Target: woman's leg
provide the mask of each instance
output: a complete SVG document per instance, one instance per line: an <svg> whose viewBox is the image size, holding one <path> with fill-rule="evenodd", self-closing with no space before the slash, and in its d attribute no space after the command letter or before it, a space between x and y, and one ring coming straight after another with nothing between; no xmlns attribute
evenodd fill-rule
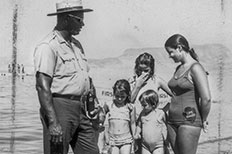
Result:
<svg viewBox="0 0 232 154"><path fill-rule="evenodd" d="M178 129L177 138L179 154L196 154L198 143L201 131L201 129L202 128L193 126L185 125L180 125Z"/></svg>
<svg viewBox="0 0 232 154"><path fill-rule="evenodd" d="M173 151L174 151L175 154L179 154L177 144L177 140L176 142L177 138L177 132L178 128L172 125L168 124L167 125L168 133L168 137L167 138L170 143L171 146Z"/></svg>

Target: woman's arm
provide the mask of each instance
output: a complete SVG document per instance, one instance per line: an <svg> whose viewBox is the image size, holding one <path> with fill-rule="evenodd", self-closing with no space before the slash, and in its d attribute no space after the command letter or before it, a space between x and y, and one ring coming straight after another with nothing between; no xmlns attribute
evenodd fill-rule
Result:
<svg viewBox="0 0 232 154"><path fill-rule="evenodd" d="M199 94L200 100L200 112L203 122L206 122L207 120L208 115L210 110L211 104L211 98L210 91L209 87L208 80L206 72L203 67L199 64L195 64L192 68L191 71L191 76L193 80L193 82Z"/></svg>

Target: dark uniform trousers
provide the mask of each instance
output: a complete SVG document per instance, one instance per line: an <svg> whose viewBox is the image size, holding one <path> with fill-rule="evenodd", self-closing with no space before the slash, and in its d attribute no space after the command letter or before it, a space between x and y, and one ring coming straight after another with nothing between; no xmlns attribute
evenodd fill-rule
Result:
<svg viewBox="0 0 232 154"><path fill-rule="evenodd" d="M84 108L84 104L79 100L73 100L65 98L55 97L53 97L53 101L56 114L61 125L63 133L63 154L67 154L69 150L69 145L70 145L74 153L75 154L99 154L99 151L97 143L97 139L98 135L97 131L93 127L92 122L86 116ZM44 113L43 109L41 107L40 111L42 124L43 124L44 138L43 136L44 146L44 154L50 154L50 137L48 129L48 122L47 118Z"/></svg>

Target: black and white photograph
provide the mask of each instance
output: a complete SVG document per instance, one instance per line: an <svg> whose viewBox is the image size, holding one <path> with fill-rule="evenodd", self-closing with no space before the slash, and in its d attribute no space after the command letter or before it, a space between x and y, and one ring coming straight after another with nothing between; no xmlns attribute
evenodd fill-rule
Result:
<svg viewBox="0 0 232 154"><path fill-rule="evenodd" d="M232 0L226 0L63 0L0 0L0 7L0 105L0 154L7 154L207 154L232 154L232 97L231 93L232 81Z"/></svg>

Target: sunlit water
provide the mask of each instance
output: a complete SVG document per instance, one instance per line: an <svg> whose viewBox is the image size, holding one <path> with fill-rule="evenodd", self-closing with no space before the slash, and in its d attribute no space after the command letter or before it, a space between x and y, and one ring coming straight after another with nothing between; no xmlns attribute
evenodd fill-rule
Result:
<svg viewBox="0 0 232 154"><path fill-rule="evenodd" d="M35 89L35 82L34 77L30 76L26 76L23 80L19 77L14 81L11 76L0 76L0 143L0 154L42 154L43 149L42 142L42 126L40 121L38 112L39 108L39 104L37 96ZM198 151L199 154L203 154L207 153L214 154L228 154L232 153L232 106L231 99L227 99L227 100L220 103L213 103L212 105L211 112L209 118L210 125L208 133L202 133L200 140Z"/></svg>

